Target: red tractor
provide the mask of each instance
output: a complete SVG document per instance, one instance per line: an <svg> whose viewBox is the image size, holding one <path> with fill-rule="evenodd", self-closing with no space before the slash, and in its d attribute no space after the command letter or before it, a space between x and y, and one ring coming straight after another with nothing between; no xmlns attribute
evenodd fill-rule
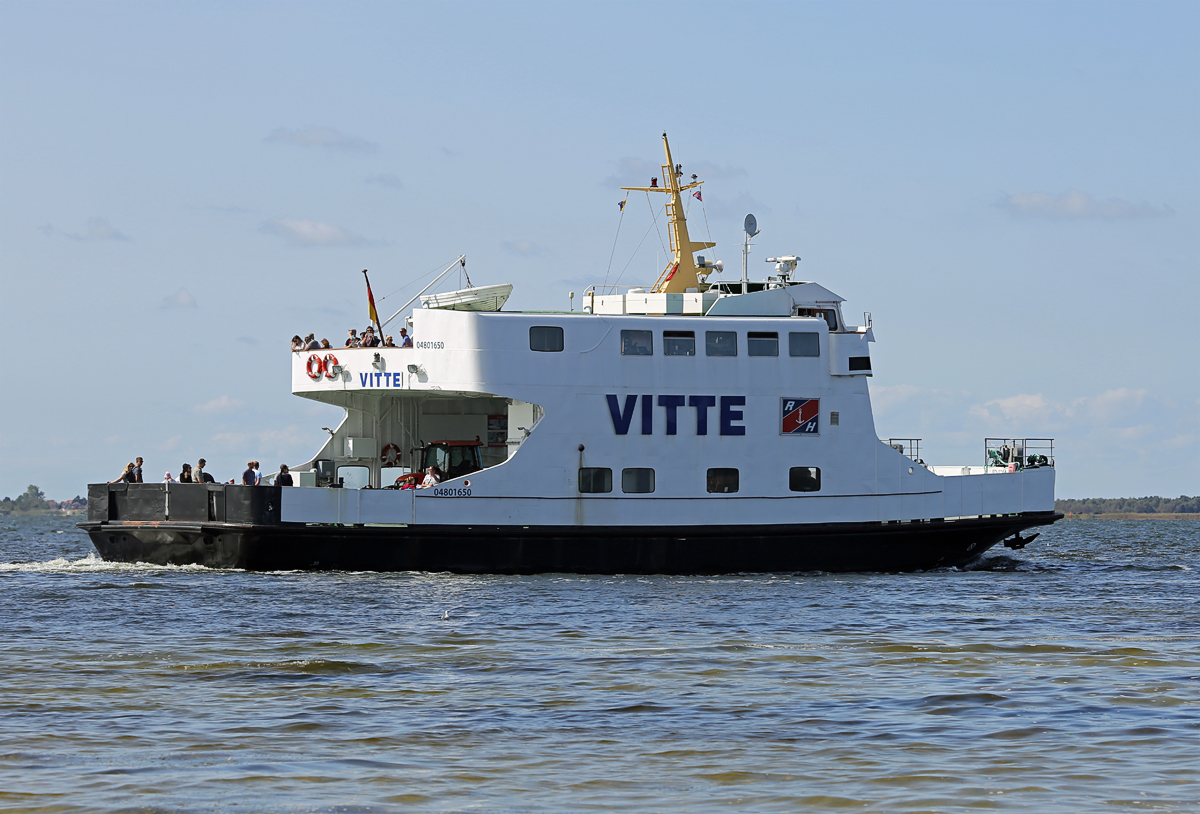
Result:
<svg viewBox="0 0 1200 814"><path fill-rule="evenodd" d="M432 466L442 481L468 475L482 469L481 453L482 443L478 438L472 441L439 441L431 443L413 452L420 452L420 468L399 477L391 488L399 489L416 487L423 481L427 469Z"/></svg>

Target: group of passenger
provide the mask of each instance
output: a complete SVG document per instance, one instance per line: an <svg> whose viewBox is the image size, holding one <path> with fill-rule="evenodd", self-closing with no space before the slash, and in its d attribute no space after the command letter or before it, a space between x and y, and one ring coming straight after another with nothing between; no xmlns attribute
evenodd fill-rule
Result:
<svg viewBox="0 0 1200 814"><path fill-rule="evenodd" d="M310 333L306 337L302 338L298 335L293 336L291 343L291 351L297 351L333 349L328 339L323 339L318 342L315 338L314 334Z"/></svg>
<svg viewBox="0 0 1200 814"><path fill-rule="evenodd" d="M355 347L363 347L412 348L412 340L407 334L406 328L400 328L400 343L396 344L392 335L386 335L382 341L376 336L373 326L367 326L360 335L354 328L348 330L348 335L344 347L350 348Z"/></svg>
<svg viewBox="0 0 1200 814"><path fill-rule="evenodd" d="M413 348L412 339L408 336L407 328L401 328L399 344L396 343L392 335L387 335L381 340L376 335L374 327L368 326L360 333L355 329L349 329L344 348L369 348L374 347L397 348ZM315 334L311 333L302 338L298 335L293 336L291 343L292 352L307 351L334 350L328 339L324 338L319 341L315 339Z"/></svg>
<svg viewBox="0 0 1200 814"><path fill-rule="evenodd" d="M183 463L177 478L169 471L165 472L162 483L194 483L198 484L217 483L216 479L204 469L207 463L204 458L200 458L194 467L188 463ZM119 477L108 483L143 483L143 458L138 456L134 462L128 463ZM244 485L262 485L262 475L259 462L250 460L240 482ZM282 486L293 486L293 481L286 464L280 464L280 470L275 479L275 484ZM229 485L236 484L236 479L231 479L224 483Z"/></svg>

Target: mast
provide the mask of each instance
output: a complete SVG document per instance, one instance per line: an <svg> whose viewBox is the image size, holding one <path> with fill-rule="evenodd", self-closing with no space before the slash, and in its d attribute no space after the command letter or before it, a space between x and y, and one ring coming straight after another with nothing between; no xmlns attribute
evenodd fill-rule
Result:
<svg viewBox="0 0 1200 814"><path fill-rule="evenodd" d="M689 184L681 185L682 165L673 164L667 135L664 131L663 137L666 162L662 167L663 186L658 186L653 178L650 187L621 187L628 191L662 192L668 195L665 207L668 221L668 231L672 256L651 290L655 293L684 293L690 288L697 289L701 282L700 276L707 277L711 270L698 270L693 257L694 252L716 246L714 242L691 241L688 233L682 193L701 185L703 181L696 180Z"/></svg>

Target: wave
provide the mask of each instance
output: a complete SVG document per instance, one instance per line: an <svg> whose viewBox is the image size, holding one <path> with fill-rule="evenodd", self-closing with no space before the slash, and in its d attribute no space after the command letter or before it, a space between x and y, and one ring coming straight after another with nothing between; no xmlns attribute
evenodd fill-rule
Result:
<svg viewBox="0 0 1200 814"><path fill-rule="evenodd" d="M105 561L92 552L78 560L60 558L39 562L18 562L0 563L0 573L100 573L123 572L155 572L172 571L187 572L191 571L200 572L217 571L225 569L213 569L200 565L159 565L147 563L129 563Z"/></svg>

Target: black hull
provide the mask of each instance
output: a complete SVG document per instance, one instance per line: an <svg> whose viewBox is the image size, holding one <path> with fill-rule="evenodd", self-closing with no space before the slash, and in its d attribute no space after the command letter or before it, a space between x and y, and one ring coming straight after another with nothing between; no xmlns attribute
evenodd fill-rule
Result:
<svg viewBox="0 0 1200 814"><path fill-rule="evenodd" d="M1027 528L1052 524L1063 516L1052 511L944 521L786 525L754 527L503 527L419 526L399 527L213 523L169 521L90 521L82 524L103 560L264 570L426 571L483 574L527 574L553 572L596 574L703 574L745 572L851 571L908 571L967 564L993 546Z"/></svg>

